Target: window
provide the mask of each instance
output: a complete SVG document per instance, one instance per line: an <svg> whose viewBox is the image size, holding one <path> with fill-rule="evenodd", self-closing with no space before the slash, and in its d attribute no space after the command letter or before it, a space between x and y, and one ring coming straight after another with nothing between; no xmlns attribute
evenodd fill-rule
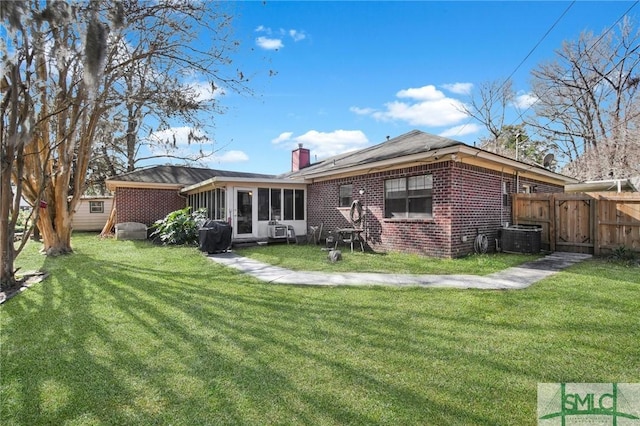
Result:
<svg viewBox="0 0 640 426"><path fill-rule="evenodd" d="M509 182L504 182L503 181L502 186L503 206L508 206L509 204L509 200L510 186Z"/></svg>
<svg viewBox="0 0 640 426"><path fill-rule="evenodd" d="M339 186L339 207L350 207L352 202L352 198L353 186L352 184L347 184Z"/></svg>
<svg viewBox="0 0 640 426"><path fill-rule="evenodd" d="M404 178L391 179L385 181L385 218L428 218L432 217L432 192L433 182L432 175L423 175Z"/></svg>
<svg viewBox="0 0 640 426"><path fill-rule="evenodd" d="M528 194L537 192L536 191L536 185L524 184L522 186L523 190L523 193Z"/></svg>
<svg viewBox="0 0 640 426"><path fill-rule="evenodd" d="M226 213L225 200L226 194L225 189L217 188L219 189L215 189L215 196L216 200L215 207L215 213L214 220L226 220Z"/></svg>
<svg viewBox="0 0 640 426"><path fill-rule="evenodd" d="M271 220L278 220L282 219L281 212L281 189L271 189Z"/></svg>
<svg viewBox="0 0 640 426"><path fill-rule="evenodd" d="M299 220L304 220L305 214L305 194L304 190L292 189L258 188L258 220L262 221Z"/></svg>
<svg viewBox="0 0 640 426"><path fill-rule="evenodd" d="M258 220L263 221L269 221L270 206L270 202L269 200L270 196L270 192L268 188L258 188Z"/></svg>
<svg viewBox="0 0 640 426"><path fill-rule="evenodd" d="M293 220L294 216L293 189L284 189L284 215L283 220Z"/></svg>
<svg viewBox="0 0 640 426"><path fill-rule="evenodd" d="M212 190L188 195L188 204L193 212L194 212L200 209L206 209L207 218L214 220L226 220L225 203L225 189L221 188L217 188Z"/></svg>
<svg viewBox="0 0 640 426"><path fill-rule="evenodd" d="M104 201L90 201L89 204L90 213L104 213Z"/></svg>
<svg viewBox="0 0 640 426"><path fill-rule="evenodd" d="M304 220L304 190L294 190L294 216L295 220Z"/></svg>

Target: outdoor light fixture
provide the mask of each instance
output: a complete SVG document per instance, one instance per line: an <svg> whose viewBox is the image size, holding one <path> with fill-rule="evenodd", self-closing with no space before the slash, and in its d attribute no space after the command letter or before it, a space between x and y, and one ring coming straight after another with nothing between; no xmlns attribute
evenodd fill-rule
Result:
<svg viewBox="0 0 640 426"><path fill-rule="evenodd" d="M364 189L360 189L359 192L360 195L362 196L365 192L365 190Z"/></svg>

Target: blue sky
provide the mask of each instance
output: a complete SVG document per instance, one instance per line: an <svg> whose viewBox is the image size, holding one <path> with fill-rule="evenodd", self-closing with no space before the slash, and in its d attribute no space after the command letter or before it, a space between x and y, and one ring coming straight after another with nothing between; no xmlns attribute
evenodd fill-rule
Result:
<svg viewBox="0 0 640 426"><path fill-rule="evenodd" d="M612 26L635 3L610 1L496 2L421 1L409 2L227 2L234 15L234 37L240 41L239 51L233 55L234 67L250 78L249 85L254 95L242 95L229 92L218 99L227 112L207 118L215 127L208 135L215 140L216 154L203 165L218 169L278 174L290 170L290 151L300 143L311 150L312 159L321 160L331 155L376 144L414 129L445 136L470 144L487 134L483 128L460 112L459 108L480 84L513 76L514 87L524 108L528 99L530 71L542 62L551 60L564 40L576 40L583 30L598 34ZM507 124L519 124L516 105L508 113ZM629 14L637 24L640 6L634 6Z"/></svg>

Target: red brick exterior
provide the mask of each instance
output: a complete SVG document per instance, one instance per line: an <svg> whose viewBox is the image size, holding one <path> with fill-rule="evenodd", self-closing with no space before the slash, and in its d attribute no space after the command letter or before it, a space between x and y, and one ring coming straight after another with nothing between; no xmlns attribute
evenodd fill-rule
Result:
<svg viewBox="0 0 640 426"><path fill-rule="evenodd" d="M137 222L146 224L148 226L152 225L155 221L163 218L170 212L186 207L186 199L178 194L178 190L155 189L123 188L119 187L115 192L116 214L116 223L129 222Z"/></svg>
<svg viewBox="0 0 640 426"><path fill-rule="evenodd" d="M308 224L313 227L323 222L326 232L349 226L349 208L339 208L339 186L347 184L353 184L353 199L360 199L366 211L365 234L368 247L376 251L399 251L439 257L458 257L474 252L474 240L481 233L488 237L490 250L494 250L498 229L506 222L511 222L511 196L503 197L503 182L507 182L508 193L516 192L516 177L487 169L451 161L333 180L311 184L308 188ZM433 174L433 219L384 219L384 180L423 174ZM535 185L536 192L563 192L562 187L529 180L520 177L518 181L522 192L522 185ZM359 189L365 189L365 195L359 196Z"/></svg>

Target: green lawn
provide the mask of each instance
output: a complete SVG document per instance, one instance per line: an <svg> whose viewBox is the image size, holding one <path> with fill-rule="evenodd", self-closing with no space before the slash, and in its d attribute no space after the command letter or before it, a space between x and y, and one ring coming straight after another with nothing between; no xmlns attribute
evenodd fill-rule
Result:
<svg viewBox="0 0 640 426"><path fill-rule="evenodd" d="M327 260L327 251L323 251L320 246L300 244L274 244L266 246L255 246L236 250L237 253L266 263L298 271L353 272L377 272L448 275L457 274L486 275L539 258L539 255L516 254L488 254L472 255L457 259L446 259L428 258L418 255L394 253L377 254L370 252L362 252L355 250L351 252L349 248L340 247L342 255L342 261L334 263Z"/></svg>
<svg viewBox="0 0 640 426"><path fill-rule="evenodd" d="M527 289L515 291L488 291L443 289L339 288L268 285L217 265L192 248L157 247L145 242L124 242L76 234L73 255L50 259L39 255L35 244L18 260L23 269L45 268L52 276L0 306L0 423L4 425L105 425L138 424L206 425L212 424L407 425L531 425L536 424L536 391L538 382L640 382L640 270L596 260L585 262Z"/></svg>

